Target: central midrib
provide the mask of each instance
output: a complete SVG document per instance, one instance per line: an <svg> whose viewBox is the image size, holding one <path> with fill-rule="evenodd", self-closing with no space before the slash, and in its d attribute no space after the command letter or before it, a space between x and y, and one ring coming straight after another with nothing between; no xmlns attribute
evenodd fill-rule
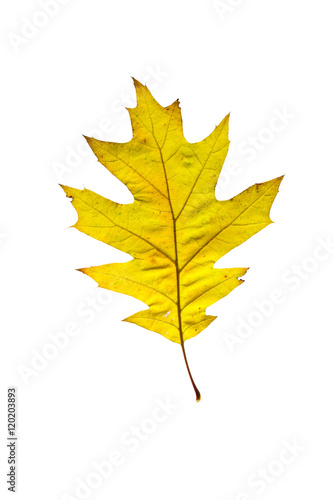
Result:
<svg viewBox="0 0 333 500"><path fill-rule="evenodd" d="M175 252L175 262L174 260L176 275L177 309L179 328L180 342L184 353L184 342L182 328L181 308L180 299L179 267L178 258L177 240L176 231L176 220L171 202L171 198L165 164L163 156L162 149L167 139L167 135L170 124L173 114L174 109L170 116L165 136L164 141L161 147L157 140L155 136L154 130L154 126L147 101L145 100L146 105L150 119L152 129L151 130L152 137L153 137L159 152L162 166L164 173L170 211L172 217L173 227L174 244ZM187 364L186 355L185 357L186 364Z"/></svg>
<svg viewBox="0 0 333 500"><path fill-rule="evenodd" d="M152 128L151 132L159 151L161 162L163 168L167 190L169 206L170 206L170 212L172 217L174 238L175 256L176 285L177 289L177 307L179 327L180 342L186 367L194 390L196 395L197 402L200 401L201 397L200 393L193 379L189 366L185 350L182 327L182 323L180 301L180 287L179 276L178 253L177 247L176 226L176 221L172 207L169 187L166 170L165 163L163 158L162 149L159 144L155 136L154 131L154 126L146 99L145 100L151 123ZM167 139L167 134L174 110L173 110L169 121L164 140L162 148Z"/></svg>
<svg viewBox="0 0 333 500"><path fill-rule="evenodd" d="M180 301L180 287L179 272L178 253L177 242L176 225L176 221L172 207L170 194L167 176L166 169L161 148L158 143L154 135L153 135L159 151L164 173L168 196L168 201L172 218L173 226L174 245L175 253L175 262L176 280L177 304L177 308L179 327L180 341L183 348L184 342L182 328L181 308Z"/></svg>
<svg viewBox="0 0 333 500"><path fill-rule="evenodd" d="M182 326L181 308L180 301L180 276L178 262L177 238L176 233L176 219L175 219L171 201L168 182L167 178L165 165L163 157L162 151L153 133L153 135L159 150L165 177L168 195L170 210L172 216L173 224L174 241L175 251L175 263L176 273L177 295L177 307L179 327L180 342L186 367L193 387L196 395L197 402L200 401L201 397L200 393L195 383L190 370L185 350Z"/></svg>

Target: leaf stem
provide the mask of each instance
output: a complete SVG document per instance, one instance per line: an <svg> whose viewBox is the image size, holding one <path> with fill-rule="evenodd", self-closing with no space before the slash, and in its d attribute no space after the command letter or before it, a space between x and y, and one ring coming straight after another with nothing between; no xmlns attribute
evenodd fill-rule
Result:
<svg viewBox="0 0 333 500"><path fill-rule="evenodd" d="M182 339L181 345L184 358L186 366L191 382L196 395L196 400L198 403L201 399L201 395L200 392L197 387L193 379L189 366L186 355L184 343L182 338L181 341Z"/></svg>

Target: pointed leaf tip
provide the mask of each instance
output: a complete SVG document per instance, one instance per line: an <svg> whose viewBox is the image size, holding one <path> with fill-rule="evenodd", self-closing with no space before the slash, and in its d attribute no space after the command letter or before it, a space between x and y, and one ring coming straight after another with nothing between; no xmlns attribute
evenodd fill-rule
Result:
<svg viewBox="0 0 333 500"><path fill-rule="evenodd" d="M136 88L139 88L146 87L145 85L140 82L140 81L133 77L132 78L133 82Z"/></svg>

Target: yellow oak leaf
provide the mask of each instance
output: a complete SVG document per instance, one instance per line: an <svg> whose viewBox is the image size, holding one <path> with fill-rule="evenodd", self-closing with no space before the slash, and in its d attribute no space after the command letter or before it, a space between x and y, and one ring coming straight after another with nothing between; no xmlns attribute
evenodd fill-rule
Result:
<svg viewBox="0 0 333 500"><path fill-rule="evenodd" d="M239 279L248 268L219 269L213 267L217 260L271 223L269 212L283 177L254 185L227 201L218 201L215 196L215 187L229 147L228 130L229 115L224 119L207 138L197 143L189 143L183 136L181 112L178 101L165 108L156 101L146 87L134 80L137 96L137 107L129 109L134 137L127 143L113 143L85 137L99 162L128 187L134 198L134 203L118 204L87 189L80 190L62 185L67 196L71 198L79 217L74 227L82 232L131 255L133 259L125 263L116 263L80 269L84 273L94 279L103 288L133 296L146 304L149 308L136 313L124 320L160 334L166 338L181 345L188 372L198 400L200 395L191 375L184 347L185 341L197 335L217 317L206 314L206 308L225 296L244 281Z"/></svg>

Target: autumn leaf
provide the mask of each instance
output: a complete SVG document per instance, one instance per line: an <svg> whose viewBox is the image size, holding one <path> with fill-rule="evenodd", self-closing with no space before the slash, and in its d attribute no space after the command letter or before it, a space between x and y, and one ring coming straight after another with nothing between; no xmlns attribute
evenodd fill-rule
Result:
<svg viewBox="0 0 333 500"><path fill-rule="evenodd" d="M207 138L197 143L190 143L183 137L181 112L178 101L165 108L156 101L146 87L134 80L137 96L137 107L129 109L134 137L127 143L113 143L85 137L99 162L128 187L134 198L134 203L118 204L87 189L80 190L62 185L67 196L71 198L79 217L74 227L80 231L120 250L134 257L130 262L107 264L79 270L94 279L103 288L133 296L150 307L134 314L124 320L160 334L181 346L187 368L198 402L201 396L193 380L185 353L184 342L203 331L217 316L206 315L206 308L225 296L244 281L239 279L248 268L219 269L213 267L217 260L271 223L269 212L278 190L282 177L254 185L227 201L218 201L215 196L215 187L229 147L228 132L229 115L224 119Z"/></svg>

